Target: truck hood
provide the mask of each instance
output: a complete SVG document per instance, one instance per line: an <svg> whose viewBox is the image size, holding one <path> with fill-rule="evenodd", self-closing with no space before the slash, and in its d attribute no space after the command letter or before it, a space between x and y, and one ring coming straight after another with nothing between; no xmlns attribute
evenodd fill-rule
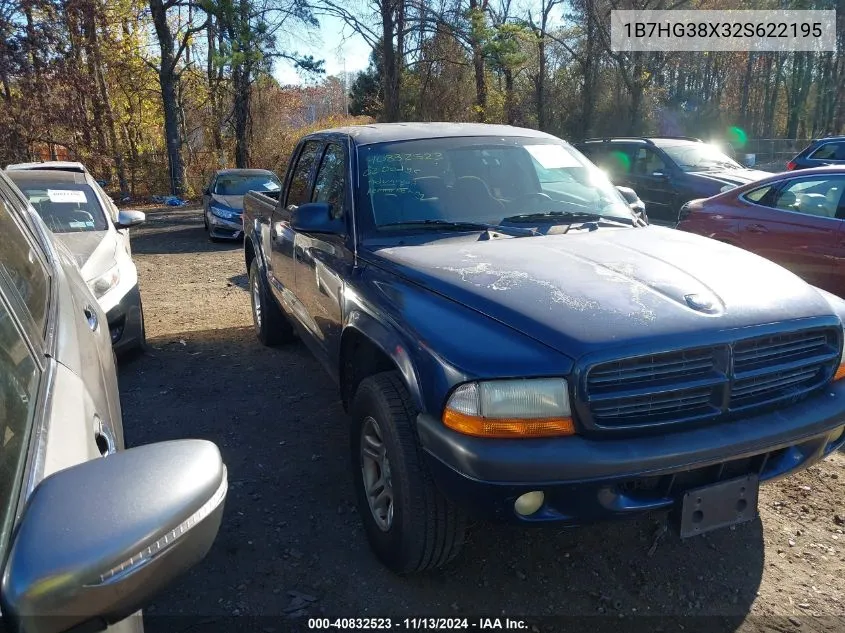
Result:
<svg viewBox="0 0 845 633"><path fill-rule="evenodd" d="M58 233L54 236L70 251L80 269L84 280L89 281L101 275L115 265L115 256L117 245L117 239L114 233L107 231L88 231L84 232Z"/></svg>
<svg viewBox="0 0 845 633"><path fill-rule="evenodd" d="M700 181L712 183L715 185L722 185L729 184L737 186L742 185L771 176L771 173L763 171L750 169L725 169L702 172L688 172L687 175L695 178Z"/></svg>
<svg viewBox="0 0 845 633"><path fill-rule="evenodd" d="M604 229L558 235L465 242L449 240L421 245L371 249L372 262L515 329L571 357L611 345L654 343L666 344L670 335L692 343L702 332L744 327L785 320L834 314L832 307L814 288L786 269L744 250L689 233L654 226L637 229Z"/></svg>
<svg viewBox="0 0 845 633"><path fill-rule="evenodd" d="M243 211L243 203L244 195L231 195L211 194L211 203L220 205L236 211Z"/></svg>

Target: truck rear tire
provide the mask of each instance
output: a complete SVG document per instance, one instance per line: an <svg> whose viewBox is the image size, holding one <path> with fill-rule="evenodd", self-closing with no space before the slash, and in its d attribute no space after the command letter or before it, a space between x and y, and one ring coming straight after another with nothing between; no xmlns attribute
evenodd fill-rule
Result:
<svg viewBox="0 0 845 633"><path fill-rule="evenodd" d="M350 441L352 471L357 503L370 546L381 562L395 573L404 575L444 566L461 552L465 536L466 522L465 513L448 501L436 487L427 468L415 429L416 409L399 373L394 371L379 374L363 379L353 399Z"/></svg>
<svg viewBox="0 0 845 633"><path fill-rule="evenodd" d="M295 338L293 329L287 318L268 291L267 283L258 266L258 262L254 259L251 264L249 274L249 284L253 322L257 338L267 347L289 342Z"/></svg>

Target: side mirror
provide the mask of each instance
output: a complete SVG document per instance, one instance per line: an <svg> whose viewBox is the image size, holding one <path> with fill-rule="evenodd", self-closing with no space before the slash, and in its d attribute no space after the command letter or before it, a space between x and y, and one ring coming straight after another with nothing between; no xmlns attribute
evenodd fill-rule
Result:
<svg viewBox="0 0 845 633"><path fill-rule="evenodd" d="M127 228L138 225L145 222L145 213L134 210L119 210L116 227L120 229Z"/></svg>
<svg viewBox="0 0 845 633"><path fill-rule="evenodd" d="M617 190L622 194L629 206L632 212L647 223L648 219L644 202L641 200L633 189L627 187L617 186Z"/></svg>
<svg viewBox="0 0 845 633"><path fill-rule="evenodd" d="M203 190L203 195L209 196L211 195L211 191L210 187L205 187Z"/></svg>
<svg viewBox="0 0 845 633"><path fill-rule="evenodd" d="M59 633L72 629L99 630L128 616L145 606L156 593L205 557L215 538L220 524L228 486L227 473L216 444L202 440L179 440L137 447L60 471L42 481L28 500L3 571L0 595L4 619L18 633Z"/></svg>
<svg viewBox="0 0 845 633"><path fill-rule="evenodd" d="M345 225L342 219L331 217L332 205L326 202L311 202L292 208L290 224L294 230L306 233L339 234L345 234Z"/></svg>
<svg viewBox="0 0 845 633"><path fill-rule="evenodd" d="M633 204L641 200L640 199L634 189L628 187L620 186L615 187L625 199L628 204Z"/></svg>

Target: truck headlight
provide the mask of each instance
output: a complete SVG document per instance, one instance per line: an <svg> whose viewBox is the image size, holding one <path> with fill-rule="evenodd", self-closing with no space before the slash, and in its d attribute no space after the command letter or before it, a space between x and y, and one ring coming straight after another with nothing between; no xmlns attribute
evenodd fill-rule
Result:
<svg viewBox="0 0 845 633"><path fill-rule="evenodd" d="M119 267L116 265L105 273L94 279L89 282L89 286L97 299L101 298L103 296L118 285L120 281L120 276Z"/></svg>
<svg viewBox="0 0 845 633"><path fill-rule="evenodd" d="M219 207L211 206L210 209L212 214L218 217L223 219L230 220L236 219L240 216L238 213L232 210L224 209Z"/></svg>
<svg viewBox="0 0 845 633"><path fill-rule="evenodd" d="M529 438L573 435L575 431L570 408L567 382L562 378L502 380L466 383L457 387L448 399L442 418L444 425L460 433L482 437L513 438Z"/></svg>

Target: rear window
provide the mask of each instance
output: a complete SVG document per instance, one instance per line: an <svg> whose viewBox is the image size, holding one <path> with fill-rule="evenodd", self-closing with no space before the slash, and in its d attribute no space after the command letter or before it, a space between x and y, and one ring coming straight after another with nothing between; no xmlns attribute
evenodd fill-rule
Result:
<svg viewBox="0 0 845 633"><path fill-rule="evenodd" d="M58 183L54 186L46 186L40 183L36 186L28 185L24 183L16 183L50 230L56 233L63 233L107 230L108 224L98 199L90 186L86 184Z"/></svg>
<svg viewBox="0 0 845 633"><path fill-rule="evenodd" d="M820 160L835 160L839 158L845 158L845 143L827 143L822 145L811 154L809 158Z"/></svg>

